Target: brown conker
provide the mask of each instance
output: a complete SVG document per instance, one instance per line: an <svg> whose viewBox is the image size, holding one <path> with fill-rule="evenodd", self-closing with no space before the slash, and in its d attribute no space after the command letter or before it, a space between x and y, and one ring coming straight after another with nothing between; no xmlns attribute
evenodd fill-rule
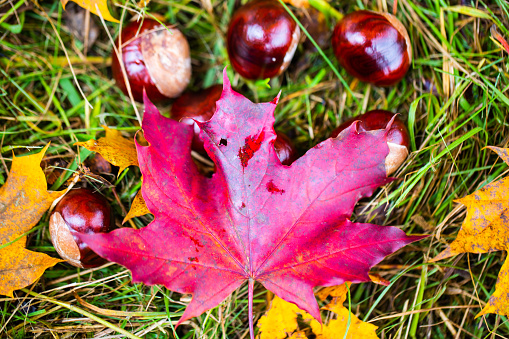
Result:
<svg viewBox="0 0 509 339"><path fill-rule="evenodd" d="M197 92L187 92L176 99L171 108L170 114L173 119L194 127L194 134L192 144L192 150L202 154L206 154L203 141L199 137L200 129L194 120L202 122L207 121L214 115L216 108L216 102L221 96L223 87L219 84L207 88Z"/></svg>
<svg viewBox="0 0 509 339"><path fill-rule="evenodd" d="M152 19L146 18L141 22L132 22L123 28L120 38L122 45L122 60L134 99L141 102L143 98L144 87L150 100L154 102L159 102L169 98L178 97L185 89L191 80L191 66L190 49L186 38L177 28L167 27ZM128 96L127 87L118 56L113 52L112 59L112 74L119 88Z"/></svg>
<svg viewBox="0 0 509 339"><path fill-rule="evenodd" d="M82 242L77 235L79 233L85 233L89 234L109 232L112 228L112 218L110 205L106 199L98 193L84 188L70 190L57 204L50 217L49 228L52 242L59 255L70 264L77 267L86 268L96 267L108 262L90 249L87 244Z"/></svg>
<svg viewBox="0 0 509 339"><path fill-rule="evenodd" d="M379 86L392 86L401 80L409 69L412 59L412 50L409 36L403 24L393 15L386 13L379 13L366 10L359 10L351 13L343 17L335 27L332 37L332 44L334 52L341 66L351 75L363 81Z"/></svg>
<svg viewBox="0 0 509 339"><path fill-rule="evenodd" d="M387 142L389 149L389 153L386 158L385 163L387 177L388 176L396 171L405 160L409 153L409 133L406 126L399 116L394 113L384 110L373 110L347 120L332 132L331 137L336 138L339 134L339 133L351 125L355 121L359 121L357 127L359 132L372 131L370 130L384 129L393 117L396 116L387 134Z"/></svg>
<svg viewBox="0 0 509 339"><path fill-rule="evenodd" d="M245 78L250 79L261 79L270 78L280 75L289 66L297 47L300 37L300 28L279 2L275 0L257 0L249 2L236 10L230 22L227 34L227 49L231 64L235 71Z"/></svg>
<svg viewBox="0 0 509 339"><path fill-rule="evenodd" d="M295 147L291 141L288 136L281 132L276 131L276 139L274 142L274 147L277 155L282 164L288 166L292 164L298 157L297 151Z"/></svg>

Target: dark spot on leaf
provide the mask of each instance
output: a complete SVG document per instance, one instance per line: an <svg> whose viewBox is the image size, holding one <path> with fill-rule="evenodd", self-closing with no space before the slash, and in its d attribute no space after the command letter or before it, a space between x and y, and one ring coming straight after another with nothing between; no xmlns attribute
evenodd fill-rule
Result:
<svg viewBox="0 0 509 339"><path fill-rule="evenodd" d="M259 150L260 147L264 137L264 131L262 131L256 138L256 140L254 136L250 136L245 139L245 145L239 149L238 157L240 158L242 166L245 168L248 164L248 161L254 156L255 152Z"/></svg>
<svg viewBox="0 0 509 339"><path fill-rule="evenodd" d="M193 237L190 237L191 241L193 241L193 244L194 242L196 252L200 252L199 251L198 247L203 247L203 244L197 239Z"/></svg>
<svg viewBox="0 0 509 339"><path fill-rule="evenodd" d="M192 262L199 262L198 258L196 257L189 257L188 260L190 260Z"/></svg>
<svg viewBox="0 0 509 339"><path fill-rule="evenodd" d="M220 145L227 146L227 139L221 138L219 144Z"/></svg>
<svg viewBox="0 0 509 339"><path fill-rule="evenodd" d="M245 208L246 206L244 202L242 202L241 208Z"/></svg>
<svg viewBox="0 0 509 339"><path fill-rule="evenodd" d="M190 237L190 238L193 242L196 245L194 246L203 247L203 244L197 239L193 237Z"/></svg>
<svg viewBox="0 0 509 339"><path fill-rule="evenodd" d="M274 184L272 180L270 180L266 185L267 190L271 193L275 194L278 193L282 195L285 191L285 190L280 189Z"/></svg>

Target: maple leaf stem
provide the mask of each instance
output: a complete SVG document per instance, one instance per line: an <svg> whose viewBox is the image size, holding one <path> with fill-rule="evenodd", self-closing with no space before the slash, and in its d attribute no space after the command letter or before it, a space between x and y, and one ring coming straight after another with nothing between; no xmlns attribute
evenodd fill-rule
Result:
<svg viewBox="0 0 509 339"><path fill-rule="evenodd" d="M254 339L254 335L253 316L253 297L254 283L254 279L250 278L249 277L248 286L248 313L249 319L250 339Z"/></svg>

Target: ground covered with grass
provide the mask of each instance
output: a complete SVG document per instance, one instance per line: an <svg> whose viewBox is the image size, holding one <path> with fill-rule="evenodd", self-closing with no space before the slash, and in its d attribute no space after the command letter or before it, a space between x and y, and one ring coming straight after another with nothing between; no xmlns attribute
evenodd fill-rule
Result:
<svg viewBox="0 0 509 339"><path fill-rule="evenodd" d="M357 81L339 67L328 43L322 44L323 55L308 43L300 43L289 70L268 82L247 82L228 68L233 87L255 102L270 101L281 91L281 99L276 112L276 128L290 136L301 154L325 139L344 120L372 109L384 109L399 113L407 123L412 137L410 157L395 174L399 179L358 204L353 220L373 220L378 224L398 226L407 233L431 235L426 239L408 246L386 259L372 270L393 283L388 287L367 283L353 285L351 291L351 309L359 318L377 325L379 338L499 338L509 335L507 317L492 314L474 319L494 291L498 273L506 256L505 252L459 256L433 264L427 262L442 251L455 237L465 216L465 208L453 201L507 174L507 166L487 146L506 147L509 142L507 116L509 108L507 54L489 30L495 24L500 35L508 37L509 4L503 0L483 1L384 1L331 1L330 5L342 13L365 9L395 13L407 28L412 42L414 60L409 72L399 84L384 89ZM131 138L140 127L133 104L115 85L110 71L112 42L119 34L119 24L101 22L98 17L88 15L69 4L65 13L59 1L49 2L0 0L0 184L5 184L13 154L35 152L51 141L47 154L48 172L54 170L61 177L48 187L60 191L72 173L81 172L84 178L78 186L96 187L111 201L119 225L141 185L139 169L132 167L117 177L116 173L103 175L103 180L87 176L81 163L92 153L72 144L104 135L103 124L116 129ZM247 315L247 285L239 289L217 307L175 329L174 325L189 302L190 296L171 292L163 287L132 284L129 270L112 263L97 269L81 270L62 263L45 272L36 284L15 293L15 298L0 298L0 336L11 338L39 337L43 338L126 337L115 329L120 328L142 338L247 338L249 334ZM113 15L126 22L136 15L160 15L170 24L176 24L190 41L193 75L189 88L195 90L222 82L222 69L229 64L225 43L227 26L232 13L243 1L226 0L176 1L152 0L147 8L141 12L136 1L119 1L109 3ZM49 239L48 217L44 216L29 237L28 246L33 250L58 256ZM265 313L271 296L260 284L256 286L254 308L256 319ZM143 227L150 222L151 216L134 218L130 227ZM289 6L301 19L307 10ZM161 112L168 114L171 102L160 106ZM330 15L328 22L331 32L337 19ZM62 302L76 307L70 311Z"/></svg>

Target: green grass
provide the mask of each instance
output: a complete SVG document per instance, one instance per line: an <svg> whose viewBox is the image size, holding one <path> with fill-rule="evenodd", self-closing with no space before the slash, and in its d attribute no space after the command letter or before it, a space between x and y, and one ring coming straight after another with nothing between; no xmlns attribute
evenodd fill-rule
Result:
<svg viewBox="0 0 509 339"><path fill-rule="evenodd" d="M509 142L508 133L509 84L507 55L490 36L489 30L493 23L502 35L508 38L509 3L499 0L458 7L456 1L420 1L398 0L396 15L408 29L413 44L414 58L411 69L402 82L393 87L381 88L355 81L338 65L329 46L321 52L307 51L301 43L288 71L269 82L270 88L262 82L247 82L227 68L234 89L256 102L271 101L281 90L281 100L276 112L276 128L292 137L301 154L328 137L332 130L346 119L371 109L386 109L401 113L413 135L409 158L396 174L399 179L359 203L354 218L362 217L383 205L387 214L377 215L383 224L400 226L407 233L433 235L390 256L373 270L392 282L388 288L370 283L351 285L351 307L358 317L377 325L379 338L496 338L509 336L509 324L506 317L494 315L473 319L494 291L497 275L506 257L505 252L476 255L462 255L433 264L426 263L456 237L466 210L453 201L507 174L507 166L486 145L506 147ZM86 48L70 31L60 1L30 2L0 0L0 185L6 182L13 155L35 152L51 141L46 157L66 161L69 172L80 171L77 155L83 160L91 154L72 145L76 142L103 135L102 124L115 127L131 138L140 127L132 104L113 83L109 66L111 43L104 29L115 39L119 26L108 22L104 28L96 16L91 18L99 27L100 35L95 44ZM81 270L60 264L46 271L37 283L15 293L15 298L0 298L0 337L72 338L117 335L117 327L142 338L248 338L247 313L247 286L240 288L216 308L188 321L175 330L174 326L190 298L157 286L132 284L129 272L121 266L112 265L96 270ZM190 41L193 63L193 77L189 88L195 90L222 82L222 69L229 64L224 40L229 19L239 0L211 0L211 12L201 6L209 1L151 1L146 15L161 14L168 23L178 25ZM113 175L104 177L115 186L120 201L115 200L112 189L104 186L101 191L109 198L120 222L140 186L140 171L136 168L131 168L118 179ZM44 216L34 231L29 234L29 249L57 256L49 240L48 217ZM361 8L394 11L393 1L331 1L332 7L344 14ZM127 22L137 10L136 1L120 1L110 7L114 16ZM267 308L267 293L261 285L256 285L254 310L257 320ZM151 216L133 219L137 228L148 225ZM77 303L74 292L97 309L91 309ZM426 82L435 83L436 95L424 88ZM51 189L64 189L66 180L60 180ZM331 30L336 21L334 13L330 20ZM170 110L168 104L161 107L163 114ZM300 11L290 6L297 18Z"/></svg>

